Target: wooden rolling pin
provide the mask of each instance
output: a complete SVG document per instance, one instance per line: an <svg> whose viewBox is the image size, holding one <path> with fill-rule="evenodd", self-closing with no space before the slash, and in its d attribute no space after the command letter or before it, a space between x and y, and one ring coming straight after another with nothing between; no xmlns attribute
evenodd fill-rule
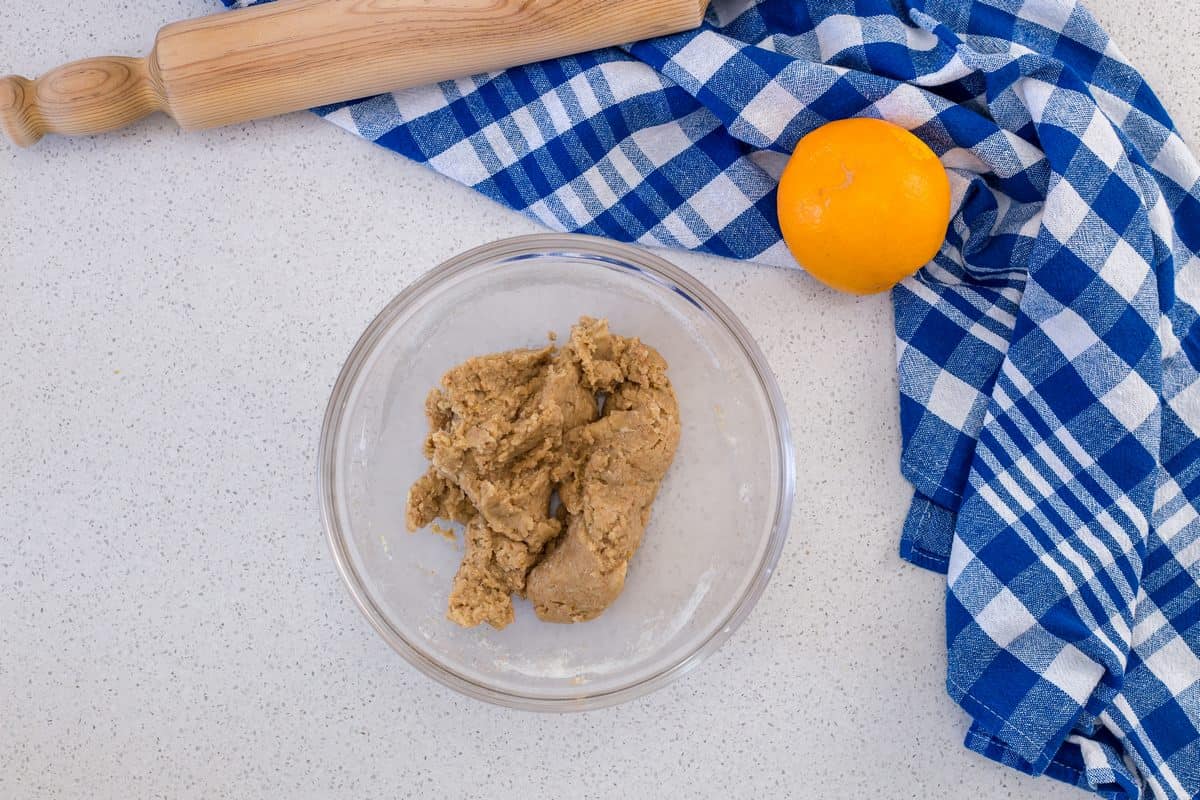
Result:
<svg viewBox="0 0 1200 800"><path fill-rule="evenodd" d="M118 129L156 111L167 112L183 129L199 129L231 124L422 84L494 70L689 29L700 24L708 0L282 0L272 3L168 25L159 31L154 48L147 58L101 57L66 64L33 81L15 75L0 79L0 128L16 145L29 146L46 134L87 135Z"/></svg>

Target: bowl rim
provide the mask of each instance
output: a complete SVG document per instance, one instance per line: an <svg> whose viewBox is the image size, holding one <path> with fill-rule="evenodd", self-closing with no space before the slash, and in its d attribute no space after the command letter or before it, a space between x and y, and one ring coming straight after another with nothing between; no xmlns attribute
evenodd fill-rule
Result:
<svg viewBox="0 0 1200 800"><path fill-rule="evenodd" d="M323 527L337 570L355 603L379 635L407 661L428 676L466 696L514 709L537 711L583 711L615 705L658 689L692 670L718 649L747 617L765 589L775 569L788 535L795 488L795 455L787 409L776 380L761 350L735 314L706 286L679 267L642 248L589 235L549 233L510 237L472 248L441 263L407 286L378 313L355 343L336 380L325 411L319 445L317 477ZM545 255L589 258L637 270L670 290L681 290L727 328L750 363L767 400L781 461L771 533L751 583L719 626L673 664L635 682L611 690L568 697L544 698L498 689L463 676L422 653L393 626L371 596L353 563L337 516L336 453L342 420L362 369L400 314L436 286L479 265Z"/></svg>

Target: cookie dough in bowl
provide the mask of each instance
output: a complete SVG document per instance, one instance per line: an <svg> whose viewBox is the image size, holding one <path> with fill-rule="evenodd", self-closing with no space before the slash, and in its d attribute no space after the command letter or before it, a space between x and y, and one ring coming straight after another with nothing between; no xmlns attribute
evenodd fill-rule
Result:
<svg viewBox="0 0 1200 800"><path fill-rule="evenodd" d="M407 527L413 532L440 519L465 524L465 552L450 593L447 618L467 628L486 622L498 630L514 621L513 594L528 598L540 620L561 623L585 622L599 616L621 593L630 560L640 544L660 484L674 456L680 432L678 405L662 356L644 342L611 334L606 321L583 317L573 328L566 346L521 349L475 357L449 370L425 401L431 431L422 448L431 465L408 493Z"/></svg>
<svg viewBox="0 0 1200 800"><path fill-rule="evenodd" d="M413 284L385 308L357 342L334 388L322 433L319 483L324 521L335 562L359 608L385 640L414 666L464 694L504 705L543 710L580 710L619 702L663 685L698 664L744 620L767 583L786 537L794 482L793 454L785 412L773 376L744 328L715 296L683 271L643 250L586 236L544 235L501 241L452 259ZM481 380L480 359L524 353L492 375L532 410L505 419L525 428L493 427L495 409L468 408L441 379L460 365L476 365L458 377ZM527 458L528 481L513 481L454 460L467 452L499 460ZM541 406L554 364L580 373L580 391L570 391L573 374L555 376L567 394ZM642 360L591 356L616 342L637 342ZM500 436L496 446L457 447L459 434ZM407 529L429 523L455 529L455 541ZM521 512L555 493L562 504L530 516ZM554 447L559 456L529 458L529 447ZM454 593L460 568L474 575ZM531 503L505 501L496 486ZM500 391L479 395L503 403ZM671 386L677 408L662 393Z"/></svg>

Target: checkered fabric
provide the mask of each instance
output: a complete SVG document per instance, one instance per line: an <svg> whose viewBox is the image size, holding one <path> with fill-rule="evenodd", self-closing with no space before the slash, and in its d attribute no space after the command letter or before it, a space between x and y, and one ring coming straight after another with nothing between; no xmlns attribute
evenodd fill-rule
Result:
<svg viewBox="0 0 1200 800"><path fill-rule="evenodd" d="M1083 7L1067 0L715 0L700 30L320 109L324 118L432 168L554 228L791 266L774 214L776 176L799 137L828 120L857 116L883 117L912 130L938 153L951 174L955 210L946 243L933 262L894 291L903 440L902 470L917 490L901 541L905 559L947 573L948 692L973 718L966 745L1029 774L1045 773L1111 798L1190 798L1200 794L1200 322L1200 171L1155 96Z"/></svg>

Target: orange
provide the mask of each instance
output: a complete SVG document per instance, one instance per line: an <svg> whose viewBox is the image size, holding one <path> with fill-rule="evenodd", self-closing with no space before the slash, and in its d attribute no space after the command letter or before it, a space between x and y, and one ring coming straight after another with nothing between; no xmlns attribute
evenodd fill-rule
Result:
<svg viewBox="0 0 1200 800"><path fill-rule="evenodd" d="M950 216L950 188L947 174L935 154L918 137L895 125L878 119L858 118L831 122L803 136L790 158L779 182L777 210L784 240L799 263L813 276L836 289L857 294L869 294L887 289L928 263L939 249L945 237Z"/></svg>

